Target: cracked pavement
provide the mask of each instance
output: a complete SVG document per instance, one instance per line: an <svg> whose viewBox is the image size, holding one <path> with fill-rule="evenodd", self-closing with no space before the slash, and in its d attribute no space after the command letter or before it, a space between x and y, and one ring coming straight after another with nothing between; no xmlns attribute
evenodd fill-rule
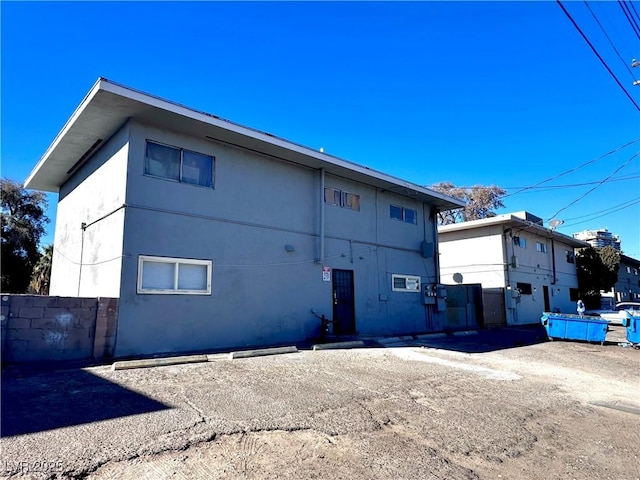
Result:
<svg viewBox="0 0 640 480"><path fill-rule="evenodd" d="M381 348L312 352L118 371L102 367L34 373L11 368L3 372L2 474L6 477L41 478L407 478L593 478L637 479L640 409L639 351L610 345L552 342L481 353L465 353L415 343Z"/></svg>

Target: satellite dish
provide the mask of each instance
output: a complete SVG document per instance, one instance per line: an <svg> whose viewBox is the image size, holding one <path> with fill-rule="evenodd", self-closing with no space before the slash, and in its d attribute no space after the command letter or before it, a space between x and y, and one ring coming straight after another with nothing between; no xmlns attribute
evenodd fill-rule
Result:
<svg viewBox="0 0 640 480"><path fill-rule="evenodd" d="M554 219L552 219L549 223L550 228L553 230L554 230L559 226L563 224L564 224L564 220Z"/></svg>

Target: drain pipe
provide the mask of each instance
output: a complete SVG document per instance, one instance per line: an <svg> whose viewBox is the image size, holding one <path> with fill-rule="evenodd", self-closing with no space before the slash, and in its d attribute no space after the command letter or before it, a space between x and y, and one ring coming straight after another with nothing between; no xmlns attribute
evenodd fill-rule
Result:
<svg viewBox="0 0 640 480"><path fill-rule="evenodd" d="M325 250L325 212L324 203L325 181L325 171L324 167L320 169L320 220L319 237L320 235L319 244L319 256L318 263L324 266Z"/></svg>
<svg viewBox="0 0 640 480"><path fill-rule="evenodd" d="M555 250L555 246L554 242L553 233L552 232L551 240L552 260L552 278L551 285L555 285L556 283L556 269Z"/></svg>

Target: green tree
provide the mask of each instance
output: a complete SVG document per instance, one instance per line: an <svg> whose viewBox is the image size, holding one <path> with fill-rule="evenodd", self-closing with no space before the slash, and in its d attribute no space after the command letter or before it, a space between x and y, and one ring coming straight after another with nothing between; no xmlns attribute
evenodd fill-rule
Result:
<svg viewBox="0 0 640 480"><path fill-rule="evenodd" d="M620 258L620 252L609 246L601 248L588 247L579 250L576 255L576 264L579 288L580 294L587 308L594 309L599 308L601 296L600 291L610 291L617 281Z"/></svg>
<svg viewBox="0 0 640 480"><path fill-rule="evenodd" d="M1 227L2 232L1 241L1 257L2 265L0 290L7 293L25 293L29 285L33 268L40 258L40 254L38 250L40 240L45 231L44 226L49 220L45 214L47 203L44 193L26 190L20 183L2 177L0 181Z"/></svg>
<svg viewBox="0 0 640 480"><path fill-rule="evenodd" d="M51 270L53 251L53 244L44 247L39 259L33 268L31 280L29 287L29 291L38 295L48 295L50 286Z"/></svg>
<svg viewBox="0 0 640 480"><path fill-rule="evenodd" d="M503 189L494 185L489 186L475 185L471 187L457 187L449 182L442 182L428 188L436 191L457 198L466 202L466 206L460 209L442 212L438 213L438 224L443 225L487 218L495 216L495 210L504 206L502 198L507 192Z"/></svg>

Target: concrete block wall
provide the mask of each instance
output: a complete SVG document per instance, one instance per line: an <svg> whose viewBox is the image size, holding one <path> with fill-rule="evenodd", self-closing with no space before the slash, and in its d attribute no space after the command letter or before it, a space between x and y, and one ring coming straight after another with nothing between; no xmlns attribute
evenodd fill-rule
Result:
<svg viewBox="0 0 640 480"><path fill-rule="evenodd" d="M87 298L23 295L1 295L2 343L2 363L15 363L45 361L80 360L112 357L114 349L118 299L112 298Z"/></svg>

